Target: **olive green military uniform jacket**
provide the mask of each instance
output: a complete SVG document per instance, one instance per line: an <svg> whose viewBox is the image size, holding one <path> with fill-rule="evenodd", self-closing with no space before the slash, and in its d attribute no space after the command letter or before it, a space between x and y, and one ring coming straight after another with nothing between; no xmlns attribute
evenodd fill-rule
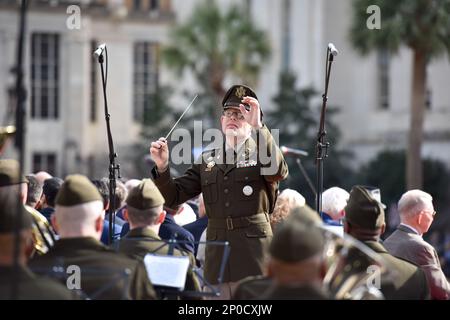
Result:
<svg viewBox="0 0 450 320"><path fill-rule="evenodd" d="M143 262L134 260L112 250L93 238L87 237L81 237L79 238L71 238L58 240L53 248L46 254L42 256L37 256L31 260L30 266L32 270L38 273L44 273L53 277L59 276L51 271L56 267L62 267L62 274L59 275L63 283L66 284L66 278L75 275L74 269L67 269L71 265L80 267L81 290L91 299L106 299L110 300L127 299L156 299L156 294L152 285L149 279ZM76 283L72 278L67 280L70 283Z"/></svg>
<svg viewBox="0 0 450 320"><path fill-rule="evenodd" d="M127 255L134 259L143 260L146 254L151 253L161 255L168 255L169 251L169 246L154 232L148 228L137 228L129 231L126 237L120 240L117 244L117 251ZM188 255L190 262L190 266L187 275L185 286L185 290L194 291L201 291L200 283L193 270L195 266L195 259L193 255L189 253L175 249L174 248L173 253L174 256L183 256Z"/></svg>
<svg viewBox="0 0 450 320"><path fill-rule="evenodd" d="M259 299L262 293L266 291L270 287L273 285L273 281L270 277L259 275L261 276L251 276L243 279L238 282L235 290L232 297L233 300L252 300Z"/></svg>
<svg viewBox="0 0 450 320"><path fill-rule="evenodd" d="M14 274L14 270L13 267L0 267L0 300L7 300L12 299L11 292L11 281L13 277L18 276L17 289L17 295L15 298L19 300L68 300L77 299L77 295L70 291L64 286L56 281L35 275L26 267L18 267L18 274Z"/></svg>
<svg viewBox="0 0 450 320"><path fill-rule="evenodd" d="M273 284L264 292L257 299L266 300L326 300L331 299L331 296L320 287L315 285L310 284L306 284L299 286L289 286Z"/></svg>
<svg viewBox="0 0 450 320"><path fill-rule="evenodd" d="M364 244L377 253L384 259L387 264L387 268L388 268L394 271L392 282L393 285L383 285L383 280L381 283L381 291L386 299L419 300L429 299L429 292L425 274L422 270L413 264L405 260L392 256L381 243L374 241L365 241Z"/></svg>
<svg viewBox="0 0 450 320"><path fill-rule="evenodd" d="M175 179L170 177L170 169L160 174L153 168L152 175L155 182L165 199L167 206L172 207L182 203L202 193L208 218L207 235L207 241L228 241L230 246L230 254L224 270L223 282L233 282L252 275L259 275L263 273L265 255L272 236L272 232L268 215L272 212L277 196L279 181L287 177L288 173L288 168L282 154L265 124L262 128L255 130L252 135L238 151L232 163L223 160L228 157L223 148L205 151L199 161L188 169L183 176ZM207 245L205 255L205 279L213 284L218 283L219 272L223 255L223 247L216 245Z"/></svg>

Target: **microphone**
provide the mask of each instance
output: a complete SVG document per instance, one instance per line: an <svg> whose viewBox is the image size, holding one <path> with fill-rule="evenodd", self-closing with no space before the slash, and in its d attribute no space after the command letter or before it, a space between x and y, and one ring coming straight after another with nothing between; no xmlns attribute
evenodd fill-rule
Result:
<svg viewBox="0 0 450 320"><path fill-rule="evenodd" d="M97 57L98 57L103 54L104 49L105 51L106 45L104 42L103 44L99 45L95 51L94 51L93 55Z"/></svg>
<svg viewBox="0 0 450 320"><path fill-rule="evenodd" d="M283 154L284 155L289 156L293 156L298 157L305 156L305 157L309 155L309 153L305 151L298 149L289 148L285 146L281 146L281 148L280 148Z"/></svg>
<svg viewBox="0 0 450 320"><path fill-rule="evenodd" d="M339 52L338 51L334 45L333 43L329 43L328 46L328 48L333 56L337 56Z"/></svg>

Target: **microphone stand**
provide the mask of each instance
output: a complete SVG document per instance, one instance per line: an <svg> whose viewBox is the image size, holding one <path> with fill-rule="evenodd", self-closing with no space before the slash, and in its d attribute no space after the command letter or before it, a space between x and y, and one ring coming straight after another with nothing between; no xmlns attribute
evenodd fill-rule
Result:
<svg viewBox="0 0 450 320"><path fill-rule="evenodd" d="M329 47L328 46L326 55L325 86L325 91L322 96L323 100L321 111L320 123L317 137L316 154L317 176L317 184L316 205L316 209L318 213L322 216L322 203L323 181L323 161L329 155L327 154L330 143L326 141L325 118L326 110L326 106L328 98L327 95L332 63L334 57Z"/></svg>
<svg viewBox="0 0 450 320"><path fill-rule="evenodd" d="M26 19L27 7L29 3L27 0L21 0L20 11L19 27L17 49L17 63L14 69L16 76L16 86L15 90L16 100L16 127L15 146L18 152L19 158L19 177L21 177L24 164L24 156L25 143L24 139L26 127L25 125L26 113L26 108L25 104L26 98L26 90L24 86L23 75L23 63L26 23ZM19 269L20 270L19 260L21 243L20 234L23 218L21 209L23 205L20 196L20 192L18 192L17 199L16 215L14 223L14 236L13 259L13 274L11 278L11 300L15 300L19 299L18 292L20 277Z"/></svg>
<svg viewBox="0 0 450 320"><path fill-rule="evenodd" d="M306 181L314 196L315 197L317 197L317 193L315 188L310 178L301 161L299 157L297 157L296 160L296 162L302 174Z"/></svg>
<svg viewBox="0 0 450 320"><path fill-rule="evenodd" d="M115 159L117 158L117 154L114 149L114 145L110 125L110 115L108 109L106 91L106 87L107 81L105 78L105 74L103 66L104 59L103 56L103 51L98 57L98 61L100 65L101 69L102 82L104 102L104 107L107 132L107 136L109 149L109 205L108 209L109 225L109 244L112 244L114 239L114 228L113 228L115 217L115 206L116 174L117 170L119 180L120 178L120 165L115 163ZM105 47L106 55L106 71L108 67L107 50Z"/></svg>

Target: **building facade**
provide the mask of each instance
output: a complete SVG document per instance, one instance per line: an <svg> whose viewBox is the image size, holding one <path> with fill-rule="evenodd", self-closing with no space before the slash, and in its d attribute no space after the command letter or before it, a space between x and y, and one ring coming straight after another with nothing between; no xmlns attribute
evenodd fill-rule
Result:
<svg viewBox="0 0 450 320"><path fill-rule="evenodd" d="M28 92L25 172L46 170L57 176L78 172L97 177L108 175L108 152L100 69L92 54L100 43L106 43L108 51L108 103L114 140L124 176L134 177L131 145L138 142L143 109L151 107L147 97L153 93L158 84L168 84L177 89L172 98L181 109L187 103L180 94L195 87L189 75L179 80L160 63L159 47L168 41L168 30L172 24L187 19L201 0L96 0L75 1L51 0L31 2L28 14L24 71ZM264 109L269 109L272 97L278 92L278 77L282 70L293 70L298 76L298 86L311 86L323 92L325 52L328 43L333 42L340 52L334 62L329 89L329 105L338 106L340 111L336 120L342 132L338 147L354 150L354 167L366 162L383 149L406 148L409 119L412 55L405 47L395 57L380 51L363 58L351 47L348 35L352 17L351 0L247 0L234 2L244 3L253 21L267 32L272 50L272 58L264 67L256 90ZM450 61L446 56L431 62L427 71L429 92L428 96L423 156L441 159L450 166L450 92L448 88L450 77ZM14 118L10 109L10 94L15 78L10 71L15 62L18 20L17 0L0 0L0 119L2 125L12 123ZM231 1L219 0L220 6L227 7ZM319 123L320 101L317 101L317 120Z"/></svg>
<svg viewBox="0 0 450 320"><path fill-rule="evenodd" d="M92 54L100 43L107 43L108 59L107 97L112 131L117 154L128 156L128 147L139 139L140 120L146 99L156 88L160 77L158 47L164 40L168 25L175 20L170 0L154 1L150 0L133 1L32 1L28 12L24 67L27 91L27 119L25 172L45 170L59 176L77 172L99 177L108 175L108 150L100 66ZM18 20L17 1L0 1L0 85L0 104L8 107L9 93L14 83L14 77L9 71L15 62ZM3 123L11 123L14 119L6 109L1 115ZM125 172L132 171L132 165L122 158L121 163Z"/></svg>

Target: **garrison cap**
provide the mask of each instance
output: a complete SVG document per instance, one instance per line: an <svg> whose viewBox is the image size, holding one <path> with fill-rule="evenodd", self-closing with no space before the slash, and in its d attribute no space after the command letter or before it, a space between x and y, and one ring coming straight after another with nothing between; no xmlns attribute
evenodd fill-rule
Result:
<svg viewBox="0 0 450 320"><path fill-rule="evenodd" d="M373 186L369 186L363 185L362 187L366 189L372 196L374 198L380 203L384 210L385 208L386 210L386 206L385 204L381 202L381 192L379 188Z"/></svg>
<svg viewBox="0 0 450 320"><path fill-rule="evenodd" d="M272 257L278 260L289 263L295 263L303 261L320 253L323 251L324 243L324 239L322 231L310 223L306 223L298 218L286 220L276 229L270 247L270 253Z"/></svg>
<svg viewBox="0 0 450 320"><path fill-rule="evenodd" d="M0 155L8 139L14 135L16 131L16 127L11 125L5 127L1 126L0 127Z"/></svg>
<svg viewBox="0 0 450 320"><path fill-rule="evenodd" d="M352 188L348 202L345 208L345 218L350 224L371 230L375 230L381 227L385 221L385 215L382 203L367 189L363 186L356 185Z"/></svg>
<svg viewBox="0 0 450 320"><path fill-rule="evenodd" d="M323 223L318 213L309 206L306 203L304 206L292 208L290 213L288 217L289 221L291 219L297 219L305 224L319 224Z"/></svg>
<svg viewBox="0 0 450 320"><path fill-rule="evenodd" d="M140 184L130 190L126 200L127 206L140 210L145 210L149 209L163 205L165 201L162 195L159 190L151 179L143 179Z"/></svg>
<svg viewBox="0 0 450 320"><path fill-rule="evenodd" d="M58 193L56 197L56 205L71 207L70 206L80 205L88 202L97 201L101 201L103 204L103 199L95 185L91 183L89 179L82 175L76 174L67 176Z"/></svg>
<svg viewBox="0 0 450 320"><path fill-rule="evenodd" d="M11 233L15 232L15 223L16 223L18 208L21 215L21 223L19 229L22 230L26 229L30 229L32 225L32 219L30 214L22 203L18 204L19 198L18 194L12 193L6 194L0 194L0 234Z"/></svg>
<svg viewBox="0 0 450 320"><path fill-rule="evenodd" d="M1 160L0 161L0 187L3 186L16 185L14 184L26 183L28 182L26 178L22 175L23 176L19 176L19 164L16 160L10 159L3 159Z"/></svg>

